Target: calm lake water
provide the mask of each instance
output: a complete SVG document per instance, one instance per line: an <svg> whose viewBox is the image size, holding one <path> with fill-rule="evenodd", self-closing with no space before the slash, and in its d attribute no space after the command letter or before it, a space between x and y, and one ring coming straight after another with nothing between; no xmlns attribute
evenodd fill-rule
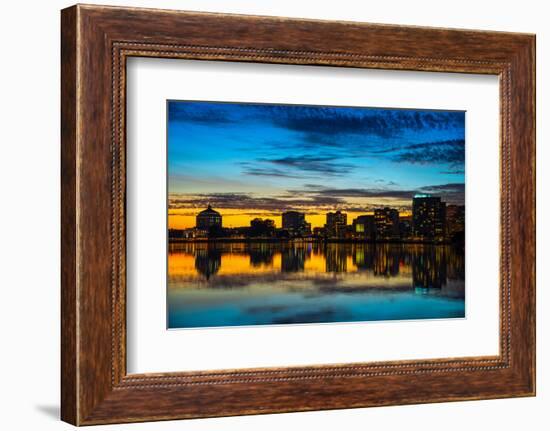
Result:
<svg viewBox="0 0 550 431"><path fill-rule="evenodd" d="M465 316L464 285L464 251L447 245L395 244L362 244L290 242L286 243L259 243L183 243L170 245L168 265L168 328L210 327L247 325L344 322L444 318L460 318Z"/></svg>

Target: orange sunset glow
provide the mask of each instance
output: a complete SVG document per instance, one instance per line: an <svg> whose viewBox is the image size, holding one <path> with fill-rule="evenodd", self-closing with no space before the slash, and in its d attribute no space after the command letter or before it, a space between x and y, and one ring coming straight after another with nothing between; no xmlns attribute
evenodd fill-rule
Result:
<svg viewBox="0 0 550 431"><path fill-rule="evenodd" d="M271 213L264 210L252 209L221 209L215 208L222 216L223 227L229 228L250 226L251 219L260 218L268 218L274 220L277 228L282 227L282 220L281 213ZM204 208L198 209L194 208L186 209L177 208L179 209L169 209L168 216L168 229L186 229L195 227L196 221L196 215ZM306 213L306 221L310 223L312 228L325 226L326 220L326 214L327 210L322 209L318 213L310 214ZM361 215L372 215L373 211L355 212L346 211L350 221ZM406 217L411 215L411 211L400 211L400 217Z"/></svg>

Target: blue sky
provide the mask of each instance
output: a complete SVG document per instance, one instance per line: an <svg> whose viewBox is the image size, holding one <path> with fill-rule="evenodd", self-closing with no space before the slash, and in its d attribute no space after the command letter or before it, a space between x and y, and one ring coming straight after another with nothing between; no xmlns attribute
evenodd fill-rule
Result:
<svg viewBox="0 0 550 431"><path fill-rule="evenodd" d="M168 101L168 162L170 209L199 208L209 203L218 208L253 209L269 212L294 208L308 211L338 209L353 211L368 211L377 206L387 205L402 209L408 208L413 195L418 192L431 193L450 203L464 204L465 113L460 111L417 110L202 102Z"/></svg>

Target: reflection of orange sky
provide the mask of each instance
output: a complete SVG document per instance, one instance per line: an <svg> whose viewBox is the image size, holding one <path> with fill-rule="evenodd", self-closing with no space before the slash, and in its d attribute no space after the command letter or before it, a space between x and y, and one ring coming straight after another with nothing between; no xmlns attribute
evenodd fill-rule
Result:
<svg viewBox="0 0 550 431"><path fill-rule="evenodd" d="M217 276L230 275L257 274L279 272L282 264L282 257L280 252L273 254L272 263L252 266L249 254L227 253L222 253L220 266ZM186 253L169 253L168 268L168 272L170 276L195 276L197 273L195 266L195 258L192 254ZM305 262L304 269L305 273L326 273L326 260L323 254L319 253L311 253ZM351 256L347 256L347 272L354 272L358 269L354 264Z"/></svg>
<svg viewBox="0 0 550 431"><path fill-rule="evenodd" d="M217 275L236 275L245 274L264 273L273 272L275 268L280 268L281 264L281 254L279 253L273 256L273 265L266 265L252 266L250 263L250 256L247 254L222 254L220 269Z"/></svg>
<svg viewBox="0 0 550 431"><path fill-rule="evenodd" d="M274 220L277 227L282 227L282 219L280 213L269 213L264 210L246 209L219 209L215 208L222 216L223 227L237 227L250 226L250 221L256 218L268 218ZM196 215L200 210L193 208L188 209L169 209L168 225L170 229L182 229L195 227L196 221ZM316 210L301 210L306 212L306 221L311 223L312 228L319 227L323 227L326 222L326 210L320 210L315 214L307 214L309 212L316 212ZM347 221L350 225L355 217L366 214L372 214L372 211L354 212L344 211L347 215ZM401 212L402 217L410 214Z"/></svg>
<svg viewBox="0 0 550 431"><path fill-rule="evenodd" d="M168 275L176 275L180 276L192 274L196 272L195 267L195 258L193 255L185 253L169 253L168 258Z"/></svg>
<svg viewBox="0 0 550 431"><path fill-rule="evenodd" d="M222 253L219 269L216 273L216 277L230 277L246 276L259 277L271 274L275 275L281 273L282 263L282 254L278 252L273 255L273 259L269 264L252 265L249 254L241 253ZM381 275L377 276L370 271L359 270L354 263L352 256L346 256L345 273L348 277L361 276L359 287L363 287L371 285L377 287L384 286L388 287L401 285L410 281L412 274L412 268L408 265L400 265L400 271L398 275L388 276ZM178 252L169 252L168 275L173 282L169 282L169 288L193 287L193 284L183 285L174 281L181 277L185 280L198 280L200 277L195 266L195 257L192 253ZM341 277L343 273L327 272L327 264L326 257L321 253L311 252L305 261L303 271L292 273L286 273L294 277L294 281L312 276L330 279L337 276ZM340 279L338 283L346 283L344 279ZM352 282L353 278L347 280Z"/></svg>
<svg viewBox="0 0 550 431"><path fill-rule="evenodd" d="M267 265L251 266L249 254L225 253L221 255L221 263L218 275L235 275L272 272L276 270L278 271L281 266L281 254L278 253L273 256L273 265ZM195 262L195 258L192 254L182 253L170 253L168 263L168 272L170 276L191 276L196 275Z"/></svg>

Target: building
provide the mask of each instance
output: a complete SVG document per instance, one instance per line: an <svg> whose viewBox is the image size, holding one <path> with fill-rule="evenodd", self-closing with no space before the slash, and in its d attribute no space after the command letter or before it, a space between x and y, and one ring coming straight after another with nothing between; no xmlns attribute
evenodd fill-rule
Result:
<svg viewBox="0 0 550 431"><path fill-rule="evenodd" d="M169 229L168 237L170 242L184 241L186 240L208 238L208 231L203 229L193 228L187 228L185 229Z"/></svg>
<svg viewBox="0 0 550 431"><path fill-rule="evenodd" d="M168 231L168 235L169 241L175 241L180 240L186 238L185 231L182 229L174 229L170 228Z"/></svg>
<svg viewBox="0 0 550 431"><path fill-rule="evenodd" d="M442 202L440 197L435 197L428 195L418 194L413 197L413 235L418 238L430 240L443 240L445 236L446 204Z"/></svg>
<svg viewBox="0 0 550 431"><path fill-rule="evenodd" d="M461 205L448 205L446 208L446 234L449 239L456 239L456 238L464 235L465 229L465 206Z"/></svg>
<svg viewBox="0 0 550 431"><path fill-rule="evenodd" d="M375 239L375 224L374 215L361 215L354 219L352 223L353 236L357 238L370 239Z"/></svg>
<svg viewBox="0 0 550 431"><path fill-rule="evenodd" d="M325 227L317 227L313 228L313 235L316 237L325 237L326 235L326 231Z"/></svg>
<svg viewBox="0 0 550 431"><path fill-rule="evenodd" d="M250 236L257 237L270 237L274 235L275 231L275 224L274 220L268 219L254 218L256 219L251 220L250 224L250 228L249 230Z"/></svg>
<svg viewBox="0 0 550 431"><path fill-rule="evenodd" d="M339 211L334 212L330 212L326 214L326 224L325 224L327 236L330 237L337 238L344 237L346 232L347 220L347 214L342 212L338 210Z"/></svg>
<svg viewBox="0 0 550 431"><path fill-rule="evenodd" d="M202 229L209 230L212 228L222 228L222 217L220 213L212 209L209 204L207 209L200 212L196 217L196 225L197 229Z"/></svg>
<svg viewBox="0 0 550 431"><path fill-rule="evenodd" d="M404 216L400 215L399 220L399 229L400 237L401 239L405 239L409 238L412 234L412 217L413 216L409 215Z"/></svg>
<svg viewBox="0 0 550 431"><path fill-rule="evenodd" d="M311 233L311 224L305 221L305 213L300 212L296 211L288 211L283 213L282 214L282 228L288 232L293 235L307 235Z"/></svg>
<svg viewBox="0 0 550 431"><path fill-rule="evenodd" d="M375 209L374 214L374 218L376 237L377 240L397 239L399 238L399 214L398 210L392 208L386 207L384 208Z"/></svg>

